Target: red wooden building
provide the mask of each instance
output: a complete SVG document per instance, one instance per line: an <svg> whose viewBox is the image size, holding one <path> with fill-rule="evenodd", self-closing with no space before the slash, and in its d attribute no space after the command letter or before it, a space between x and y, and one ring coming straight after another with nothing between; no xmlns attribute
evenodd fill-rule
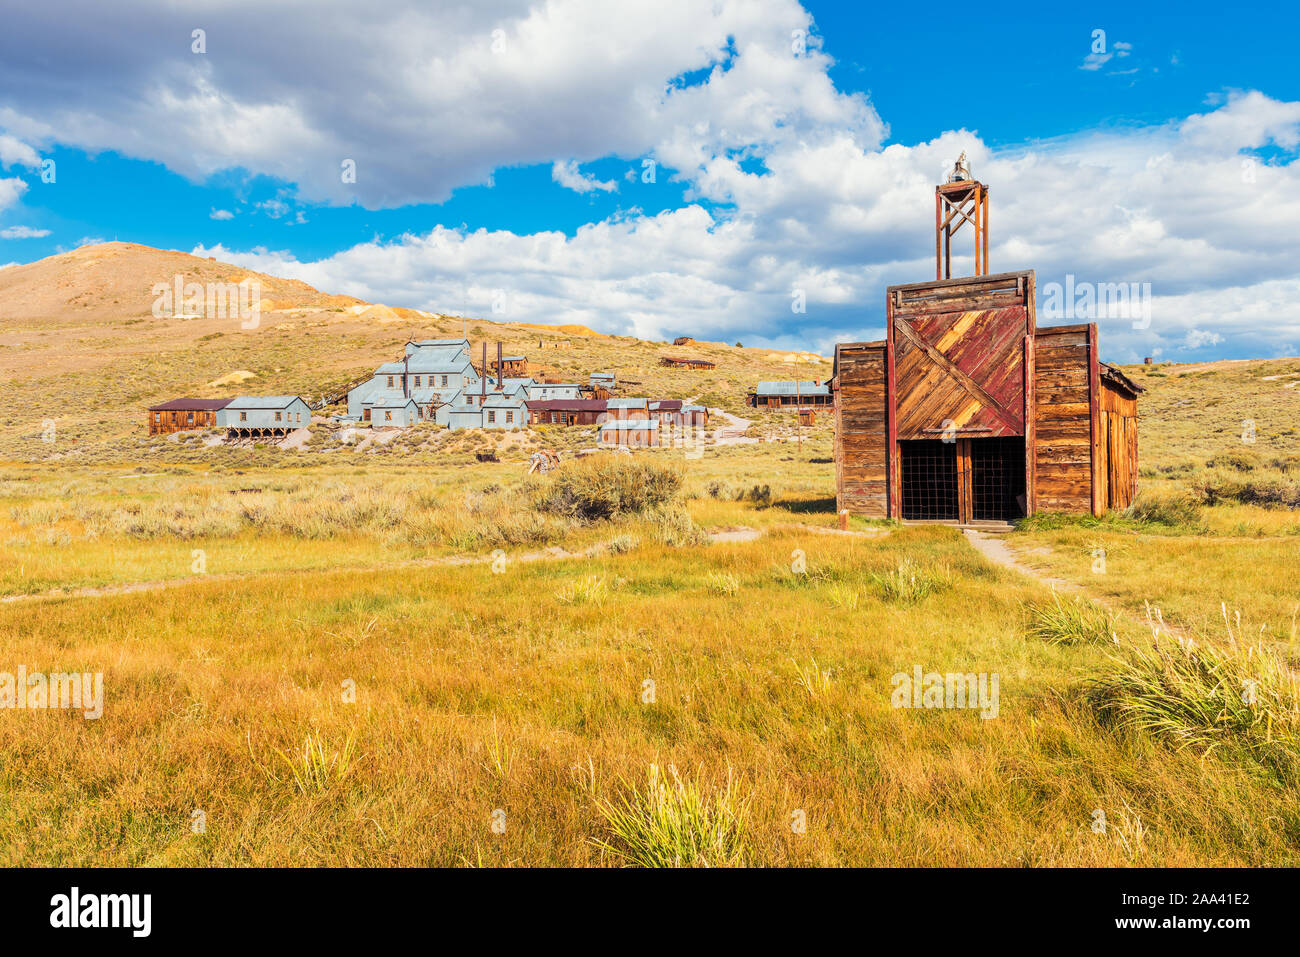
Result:
<svg viewBox="0 0 1300 957"><path fill-rule="evenodd" d="M216 413L230 403L233 399L208 399L178 398L148 408L147 424L150 435L174 433L180 431L213 427L217 426Z"/></svg>
<svg viewBox="0 0 1300 957"><path fill-rule="evenodd" d="M1097 325L1090 323L1038 328L1033 271L987 275L987 188L969 178L959 163L958 175L936 191L936 280L888 287L886 305L887 338L879 342L837 344L835 359L837 501L839 509L862 515L965 524L1002 523L1040 511L1101 513L1128 505L1135 493L1137 474L1136 399L1141 390L1117 370L1100 363ZM976 277L950 279L950 237L967 221L976 231Z"/></svg>

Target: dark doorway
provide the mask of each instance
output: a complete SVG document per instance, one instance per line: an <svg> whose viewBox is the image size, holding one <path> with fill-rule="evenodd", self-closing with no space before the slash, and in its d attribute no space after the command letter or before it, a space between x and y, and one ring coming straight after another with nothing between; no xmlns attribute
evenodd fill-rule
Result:
<svg viewBox="0 0 1300 957"><path fill-rule="evenodd" d="M959 509L956 442L926 439L899 441L901 476L901 516L904 520L921 521L959 521Z"/></svg>
<svg viewBox="0 0 1300 957"><path fill-rule="evenodd" d="M957 438L953 440L903 440L898 443L901 475L901 516L903 520L968 523L975 522L1009 522L1024 515L1025 485L1024 438L1019 436L998 438Z"/></svg>
<svg viewBox="0 0 1300 957"><path fill-rule="evenodd" d="M1014 437L969 439L971 479L971 517L973 521L1007 522L1024 516L1025 475L1024 438L1019 436Z"/></svg>

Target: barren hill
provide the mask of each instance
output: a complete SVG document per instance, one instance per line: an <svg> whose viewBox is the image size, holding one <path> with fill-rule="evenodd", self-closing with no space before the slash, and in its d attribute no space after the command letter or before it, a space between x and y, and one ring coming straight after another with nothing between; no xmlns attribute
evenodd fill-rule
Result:
<svg viewBox="0 0 1300 957"><path fill-rule="evenodd" d="M528 354L535 376L585 382L591 371L614 371L633 393L688 398L739 409L745 392L760 378L829 378L831 363L821 356L703 343L680 347L605 334L583 326L501 323L378 304L321 291L302 282L254 272L228 263L132 243L115 242L84 247L29 264L0 269L0 457L39 455L41 422L56 420L62 436L81 435L88 441L107 441L139 431L147 405L181 395L212 397L233 392L317 396L399 356L407 339L467 335L477 359L485 342L491 354L499 340L508 352ZM255 328L245 328L238 314L212 315L206 307L173 300L155 314L155 285L236 284L247 279L260 284L260 316ZM665 354L685 354L715 361L717 370L702 372L662 368L658 360Z"/></svg>

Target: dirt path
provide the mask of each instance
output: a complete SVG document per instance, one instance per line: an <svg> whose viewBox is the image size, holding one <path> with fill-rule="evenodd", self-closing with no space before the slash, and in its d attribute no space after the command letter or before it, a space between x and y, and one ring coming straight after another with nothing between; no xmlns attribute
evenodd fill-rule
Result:
<svg viewBox="0 0 1300 957"><path fill-rule="evenodd" d="M1140 613L1135 609L1117 608L1115 602L1089 593L1083 586L1065 579L1050 576L1022 563L1008 546L1002 537L970 529L964 529L963 534L973 547L994 564L1016 571L1059 592L1077 596L1096 603L1114 617L1126 617L1145 628L1157 628L1157 624L1147 618L1148 612ZM1189 638L1183 627L1165 620L1161 615L1157 604L1155 608L1159 632L1177 638Z"/></svg>
<svg viewBox="0 0 1300 957"><path fill-rule="evenodd" d="M728 423L717 430L714 440L715 445L730 445L757 444L759 440L755 437L748 437L744 435L752 423L751 420L743 419L733 415L721 409L709 409L710 415L720 417Z"/></svg>
<svg viewBox="0 0 1300 957"><path fill-rule="evenodd" d="M992 563L1018 572L1053 589L1070 592L1082 592L1081 588L1075 584L1066 580L1049 576L1020 562L1006 543L1003 536L991 534L972 529L963 529L963 535L972 546Z"/></svg>
<svg viewBox="0 0 1300 957"><path fill-rule="evenodd" d="M492 563L504 557L508 564L598 557L607 551L607 543L598 543L580 551L569 551L558 545L539 550L512 554L501 549L487 554L445 556L388 563L341 567L296 569L282 572L256 572L244 574L213 574L173 579L49 590L44 592L0 596L0 605L20 602L110 596L155 591L204 583L237 581L338 571L369 573L423 567L454 567ZM744 526L727 526L716 528L708 534L710 543L743 543L753 541L765 535L765 530ZM816 533L875 538L890 534L890 529L845 531L802 524L777 526Z"/></svg>

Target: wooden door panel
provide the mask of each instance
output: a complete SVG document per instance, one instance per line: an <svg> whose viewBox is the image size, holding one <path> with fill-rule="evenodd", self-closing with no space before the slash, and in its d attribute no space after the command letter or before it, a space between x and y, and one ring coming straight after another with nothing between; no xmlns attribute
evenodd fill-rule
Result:
<svg viewBox="0 0 1300 957"><path fill-rule="evenodd" d="M993 437L1024 434L1024 338L1029 322L1025 305L1004 308L925 314L908 318L896 317L894 335L898 391L898 438L931 438L941 435L946 423L969 435Z"/></svg>

